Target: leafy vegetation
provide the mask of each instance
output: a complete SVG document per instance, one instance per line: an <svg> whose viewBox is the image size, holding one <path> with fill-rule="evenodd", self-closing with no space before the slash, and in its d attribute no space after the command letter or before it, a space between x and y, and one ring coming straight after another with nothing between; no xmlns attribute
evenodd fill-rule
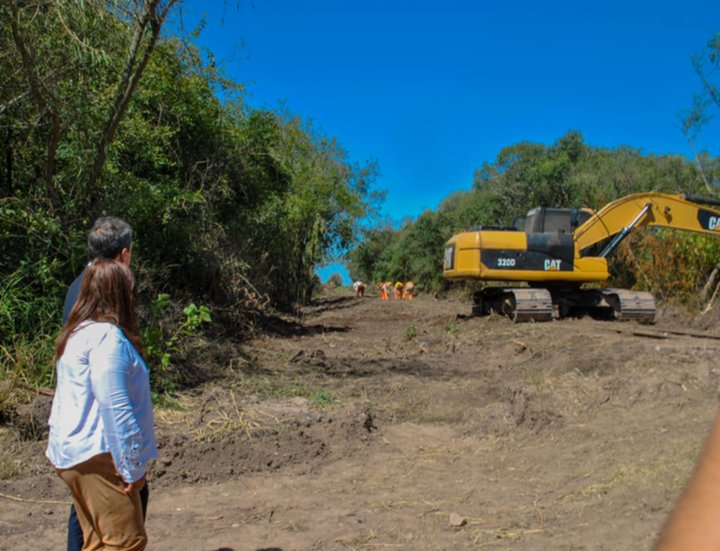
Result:
<svg viewBox="0 0 720 551"><path fill-rule="evenodd" d="M203 325L211 322L210 310L205 306L197 307L193 302L183 309L183 314L185 318L181 323L173 325L169 328L165 328L165 323L169 316L167 312L170 305L170 296L162 292L151 304L149 320L142 326L142 341L145 348L145 356L148 363L154 367L155 375L151 380L152 392L156 398L164 394L168 394L177 390L177 382L181 379L173 363L173 357L180 353L180 341L197 337L200 330Z"/></svg>
<svg viewBox="0 0 720 551"><path fill-rule="evenodd" d="M333 272L329 277L327 281L327 284L332 286L335 287L341 287L343 284L343 279L342 275L338 272Z"/></svg>
<svg viewBox="0 0 720 551"><path fill-rule="evenodd" d="M52 385L52 340L59 330L61 306L67 286L86 263L85 236L94 219L102 214L120 216L134 228L133 268L139 283L140 310L158 391L174 389L171 368L180 340L203 331L210 316L233 332L246 326L257 311L270 305L283 310L308 300L317 282L314 265L350 247L359 220L370 213L379 196L372 189L376 166L354 164L336 140L315 130L310 123L285 110L253 109L246 104L242 85L226 79L211 57L184 40L159 35L163 21L175 4L174 0L109 3L92 0L54 0L41 6L0 0L0 105L0 331L2 335L0 381L22 379L30 385ZM156 324L158 302L206 305L171 324ZM191 319L204 321L190 327Z"/></svg>

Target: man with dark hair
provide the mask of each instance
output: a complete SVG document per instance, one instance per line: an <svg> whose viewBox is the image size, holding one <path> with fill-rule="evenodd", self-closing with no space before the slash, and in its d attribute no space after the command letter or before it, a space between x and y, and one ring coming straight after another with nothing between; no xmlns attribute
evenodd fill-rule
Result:
<svg viewBox="0 0 720 551"><path fill-rule="evenodd" d="M90 260L89 264L96 259L114 259L124 263L129 267L132 254L132 230L128 223L118 218L112 217L102 217L97 220L88 235L87 243ZM86 269L85 268L69 287L65 300L62 320L64 325L68 318L70 312L77 299L81 283L84 277Z"/></svg>
<svg viewBox="0 0 720 551"><path fill-rule="evenodd" d="M67 292L64 304L63 317L63 326L67 322L70 312L78 297L80 288L88 266L96 259L113 259L130 266L132 254L132 229L128 223L116 217L102 217L97 220L88 235L87 243L90 260L88 264L70 286ZM81 551L84 544L83 533L73 504L70 511L68 522L68 530L67 551ZM146 483L140 491L143 513L146 514L149 491Z"/></svg>

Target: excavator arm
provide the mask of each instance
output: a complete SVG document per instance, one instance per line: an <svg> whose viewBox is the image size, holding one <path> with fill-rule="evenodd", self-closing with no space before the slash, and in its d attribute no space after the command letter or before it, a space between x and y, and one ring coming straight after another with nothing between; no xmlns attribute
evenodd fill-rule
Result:
<svg viewBox="0 0 720 551"><path fill-rule="evenodd" d="M630 195L612 202L593 215L573 233L576 249L583 257L590 247L614 237L598 256L607 257L627 234L637 227L653 226L720 235L720 201L687 195L675 195L650 192Z"/></svg>

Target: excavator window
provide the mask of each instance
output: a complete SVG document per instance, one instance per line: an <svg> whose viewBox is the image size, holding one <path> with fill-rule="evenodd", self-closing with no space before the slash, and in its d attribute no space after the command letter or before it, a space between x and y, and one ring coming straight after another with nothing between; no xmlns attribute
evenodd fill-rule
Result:
<svg viewBox="0 0 720 551"><path fill-rule="evenodd" d="M574 229L586 221L592 214L584 209L572 209L558 208L538 207L530 210L525 218L524 231L527 233L560 233L571 234Z"/></svg>
<svg viewBox="0 0 720 551"><path fill-rule="evenodd" d="M525 231L526 216L517 216L513 218L512 226L515 230L520 231Z"/></svg>

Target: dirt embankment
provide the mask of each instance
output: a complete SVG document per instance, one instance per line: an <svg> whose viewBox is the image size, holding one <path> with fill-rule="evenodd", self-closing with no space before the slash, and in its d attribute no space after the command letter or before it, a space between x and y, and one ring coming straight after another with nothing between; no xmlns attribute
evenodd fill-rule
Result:
<svg viewBox="0 0 720 551"><path fill-rule="evenodd" d="M649 549L693 465L716 408L719 371L715 364L720 345L716 311L697 319L669 309L660 313L657 325L651 327L582 319L515 325L500 317L468 318L469 304L421 297L413 301L389 302L334 293L319 300L299 324L286 320L250 344L244 359L231 360L227 378L180 396L181 408L156 413L160 458L153 470L148 528L152 550L442 549L595 550ZM0 429L0 502L0 549L63 549L68 495L42 458L43 441L19 440L13 428ZM46 416L47 400L40 398L30 411L36 419ZM34 431L32 422L22 429L26 438Z"/></svg>

